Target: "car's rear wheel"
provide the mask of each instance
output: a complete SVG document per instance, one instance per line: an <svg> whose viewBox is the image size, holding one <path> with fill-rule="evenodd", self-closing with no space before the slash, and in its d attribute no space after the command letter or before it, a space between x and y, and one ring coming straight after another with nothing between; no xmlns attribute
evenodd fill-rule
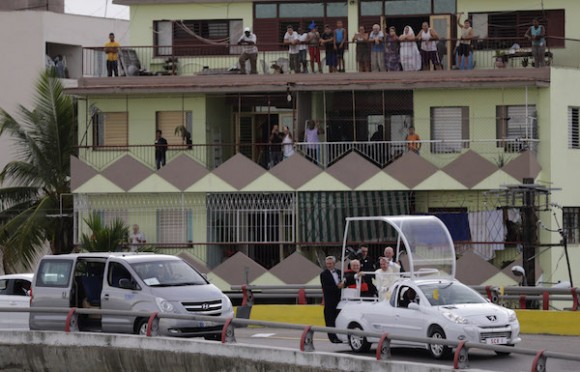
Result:
<svg viewBox="0 0 580 372"><path fill-rule="evenodd" d="M496 351L495 350L496 355L501 356L509 356L511 353L512 352ZM507 344L505 345L502 346L514 347L516 345L512 344Z"/></svg>
<svg viewBox="0 0 580 372"><path fill-rule="evenodd" d="M351 348L354 352L361 353L367 352L371 349L371 344L367 341L366 337L364 337L353 335L348 335L348 341ZM349 325L348 329L353 329L362 330L362 327L357 323Z"/></svg>
<svg viewBox="0 0 580 372"><path fill-rule="evenodd" d="M433 358L440 359L449 358L452 350L448 346L440 344L429 344L429 351ZM433 326L429 332L428 337L436 339L446 339L445 333L440 326Z"/></svg>

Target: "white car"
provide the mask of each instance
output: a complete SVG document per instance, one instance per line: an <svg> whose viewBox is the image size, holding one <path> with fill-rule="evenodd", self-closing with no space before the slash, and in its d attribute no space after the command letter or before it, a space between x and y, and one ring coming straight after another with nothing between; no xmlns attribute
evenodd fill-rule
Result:
<svg viewBox="0 0 580 372"><path fill-rule="evenodd" d="M18 308L28 308L30 305L30 290L33 277L33 273L26 273L24 274L15 274L0 276L0 307L5 307L14 308L15 312L9 312L0 314L0 329L29 329L29 312L18 312Z"/></svg>
<svg viewBox="0 0 580 372"><path fill-rule="evenodd" d="M521 341L519 336L520 326L514 311L488 302L478 293L454 279L401 279L392 286L390 300L368 301L362 299L342 301L339 306L341 310L336 322L336 328L357 329L394 335L440 338L478 343L512 346ZM428 349L433 357L438 359L450 356L452 351L451 347L434 344L416 343L391 340L391 346L421 347ZM368 338L341 334L337 336L343 341L347 341L354 352L365 352L369 350L372 343L377 343L379 339ZM510 353L497 353L505 356ZM413 290L417 296L412 295Z"/></svg>

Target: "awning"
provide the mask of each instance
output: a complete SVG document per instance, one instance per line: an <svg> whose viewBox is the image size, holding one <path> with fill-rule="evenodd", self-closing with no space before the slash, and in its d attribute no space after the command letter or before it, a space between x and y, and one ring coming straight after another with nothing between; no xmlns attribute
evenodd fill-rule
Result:
<svg viewBox="0 0 580 372"><path fill-rule="evenodd" d="M342 244L345 222L345 217L409 215L410 193L402 191L360 191L358 192L304 192L298 194L299 209L298 234L298 241L309 243L333 243ZM353 234L349 238L356 241L369 241L378 238L373 224L361 225L354 226Z"/></svg>

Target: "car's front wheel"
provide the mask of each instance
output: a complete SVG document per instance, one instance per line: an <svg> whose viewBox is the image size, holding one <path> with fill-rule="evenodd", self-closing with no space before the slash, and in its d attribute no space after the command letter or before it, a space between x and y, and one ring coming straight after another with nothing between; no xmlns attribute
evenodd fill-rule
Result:
<svg viewBox="0 0 580 372"><path fill-rule="evenodd" d="M433 344L429 344L429 351L432 356L436 359L440 359L449 358L452 350L447 345L437 344ZM428 337L436 339L446 339L446 335L442 328L438 326L433 326L429 332Z"/></svg>
<svg viewBox="0 0 580 372"><path fill-rule="evenodd" d="M371 344L367 341L366 337L359 336L353 335L348 335L348 341L351 348L354 352L361 353L367 352L371 349ZM357 323L349 325L348 329L362 330L362 327Z"/></svg>
<svg viewBox="0 0 580 372"><path fill-rule="evenodd" d="M135 333L141 335L145 335L147 334L148 320L149 319L140 319L135 328Z"/></svg>

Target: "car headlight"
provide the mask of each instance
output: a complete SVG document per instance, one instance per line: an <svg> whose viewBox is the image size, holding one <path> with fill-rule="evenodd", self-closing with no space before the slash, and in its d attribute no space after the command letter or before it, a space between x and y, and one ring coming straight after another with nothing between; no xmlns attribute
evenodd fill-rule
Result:
<svg viewBox="0 0 580 372"><path fill-rule="evenodd" d="M174 307L171 303L164 299L159 297L156 297L156 301L157 305L161 312L166 313L170 313L174 312Z"/></svg>
<svg viewBox="0 0 580 372"><path fill-rule="evenodd" d="M222 304L223 312L228 312L233 311L233 306L231 301L227 295L223 294L222 300L223 306Z"/></svg>
<svg viewBox="0 0 580 372"><path fill-rule="evenodd" d="M451 312L443 312L442 315L452 322L459 324L467 324L470 322L469 321L461 316L458 315Z"/></svg>
<svg viewBox="0 0 580 372"><path fill-rule="evenodd" d="M516 322L517 320L517 316L515 312L514 311L510 311L508 316L508 322Z"/></svg>

